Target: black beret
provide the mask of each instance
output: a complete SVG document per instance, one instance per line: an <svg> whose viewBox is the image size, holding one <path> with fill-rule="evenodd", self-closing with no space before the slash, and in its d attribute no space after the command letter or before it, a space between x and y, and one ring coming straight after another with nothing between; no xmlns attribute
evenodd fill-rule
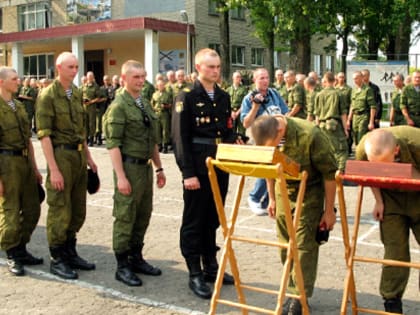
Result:
<svg viewBox="0 0 420 315"><path fill-rule="evenodd" d="M89 194L93 194L97 192L99 190L100 186L100 181L98 175L98 173L93 172L93 170L92 169L88 169L88 171L87 190Z"/></svg>

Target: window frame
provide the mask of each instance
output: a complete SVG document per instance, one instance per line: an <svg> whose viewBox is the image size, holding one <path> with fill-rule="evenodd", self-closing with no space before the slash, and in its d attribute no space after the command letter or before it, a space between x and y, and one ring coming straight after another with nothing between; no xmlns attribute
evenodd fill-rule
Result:
<svg viewBox="0 0 420 315"><path fill-rule="evenodd" d="M313 57L313 71L314 71L319 74L323 72L322 69L322 55L318 54L314 54Z"/></svg>
<svg viewBox="0 0 420 315"><path fill-rule="evenodd" d="M39 54L29 54L23 56L24 74L25 77L30 77L39 80L43 78L47 78L51 79L54 78L54 53L43 53ZM45 66L44 70L40 71L40 58L44 58ZM31 72L31 63L35 57L35 68L36 68L35 72Z"/></svg>
<svg viewBox="0 0 420 315"><path fill-rule="evenodd" d="M213 0L208 0L208 15L214 16L218 16L219 14L219 12L217 10L217 2Z"/></svg>
<svg viewBox="0 0 420 315"><path fill-rule="evenodd" d="M237 66L245 66L245 46L233 45L232 44L231 51L231 64ZM237 57L239 57L237 53L239 51L237 51L238 49L242 51L241 54L242 55L240 59L242 59L241 62L237 62L239 58Z"/></svg>
<svg viewBox="0 0 420 315"><path fill-rule="evenodd" d="M49 28L52 26L52 10L50 1L41 1L32 3L22 4L17 7L18 21L18 27L19 31L24 31Z"/></svg>
<svg viewBox="0 0 420 315"><path fill-rule="evenodd" d="M334 71L334 56L330 55L326 55L325 58L325 67L327 71L335 72Z"/></svg>
<svg viewBox="0 0 420 315"><path fill-rule="evenodd" d="M229 10L230 15L231 19L238 20L245 20L245 8L243 7L236 7L238 8L233 8Z"/></svg>
<svg viewBox="0 0 420 315"><path fill-rule="evenodd" d="M220 51L221 44L217 43L210 43L209 42L208 47L211 49L215 50L219 55L221 54Z"/></svg>
<svg viewBox="0 0 420 315"><path fill-rule="evenodd" d="M253 47L252 49L251 47L251 66L255 67L259 67L264 66L264 52L265 52L264 48L257 47ZM255 59L261 59L259 64L258 62L259 61Z"/></svg>

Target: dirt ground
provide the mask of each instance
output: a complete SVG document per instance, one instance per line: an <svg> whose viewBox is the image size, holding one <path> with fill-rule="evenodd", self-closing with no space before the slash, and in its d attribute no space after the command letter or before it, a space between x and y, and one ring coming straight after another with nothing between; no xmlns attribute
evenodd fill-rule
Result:
<svg viewBox="0 0 420 315"><path fill-rule="evenodd" d="M81 256L96 263L97 269L89 272L79 271L79 280L65 281L49 274L49 255L45 229L47 205L43 202L41 219L28 247L35 255L44 257L44 265L26 268L27 277L15 277L9 274L5 265L5 253L0 253L0 314L164 314L206 314L209 310L209 301L196 298L188 288L188 273L179 249L179 230L183 208L181 178L172 154L161 155L167 178L167 185L162 189L155 189L153 216L146 237L144 253L147 260L161 268L164 273L159 277L141 276L143 286L135 288L128 287L114 279L116 264L112 249L112 203L113 188L111 163L106 149L95 147L92 152L99 169L101 188L97 194L88 196L88 210L86 222L78 235L78 249ZM339 219L329 241L321 247L317 283L313 297L309 299L312 315L339 314L346 272L341 226ZM234 242L234 249L237 256L242 282L274 290L278 289L282 268L276 248ZM236 234L271 240L276 240L274 221L266 216L255 216L248 207L246 198L253 184L253 178L247 178L236 228ZM376 264L355 263L355 276L358 302L361 307L382 309L382 300L378 294L381 266ZM371 219L372 199L370 191L366 190L357 249L357 254L380 258L383 254L377 223ZM420 315L420 297L418 285L419 270L412 270L403 302L405 315ZM276 304L276 296L246 291L246 297L249 304L274 309ZM357 187L345 187L346 200L351 233L357 193ZM42 174L46 177L46 166L38 141L34 139L36 155ZM222 298L236 301L236 292L233 286L222 288ZM231 206L238 179L232 175L227 203L227 208ZM413 261L420 261L419 246L411 235L411 254ZM217 314L239 314L240 310L218 304ZM219 230L218 243L222 245L223 239Z"/></svg>

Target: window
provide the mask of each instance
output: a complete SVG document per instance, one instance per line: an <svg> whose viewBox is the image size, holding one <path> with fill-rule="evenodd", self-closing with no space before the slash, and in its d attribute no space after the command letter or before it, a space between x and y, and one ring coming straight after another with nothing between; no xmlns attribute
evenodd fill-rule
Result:
<svg viewBox="0 0 420 315"><path fill-rule="evenodd" d="M230 14L232 19L236 19L245 20L245 9L243 7L239 7L230 10Z"/></svg>
<svg viewBox="0 0 420 315"><path fill-rule="evenodd" d="M334 57L332 56L328 56L327 54L326 59L326 71L329 71L334 72Z"/></svg>
<svg viewBox="0 0 420 315"><path fill-rule="evenodd" d="M315 72L319 74L322 73L322 55L314 55L314 61L313 68Z"/></svg>
<svg viewBox="0 0 420 315"><path fill-rule="evenodd" d="M263 53L264 55L264 49L262 48L252 48L251 51L251 64L254 66L263 66L264 62Z"/></svg>
<svg viewBox="0 0 420 315"><path fill-rule="evenodd" d="M231 60L233 65L245 65L245 47L239 46L232 46L232 60Z"/></svg>
<svg viewBox="0 0 420 315"><path fill-rule="evenodd" d="M213 43L209 43L209 48L215 50L220 56L220 44Z"/></svg>
<svg viewBox="0 0 420 315"><path fill-rule="evenodd" d="M51 27L51 15L50 2L46 1L39 2L30 4L20 5L18 9L19 31L23 31L37 29L47 28Z"/></svg>
<svg viewBox="0 0 420 315"><path fill-rule="evenodd" d="M211 15L219 15L219 13L217 9L217 2L214 0L208 0L208 14Z"/></svg>
<svg viewBox="0 0 420 315"><path fill-rule="evenodd" d="M32 77L37 79L48 78L54 78L54 54L40 54L38 55L32 55L24 56L24 75Z"/></svg>

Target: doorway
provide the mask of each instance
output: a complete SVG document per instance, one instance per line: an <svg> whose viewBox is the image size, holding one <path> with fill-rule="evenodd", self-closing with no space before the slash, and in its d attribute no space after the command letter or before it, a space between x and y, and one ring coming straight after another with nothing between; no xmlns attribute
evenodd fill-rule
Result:
<svg viewBox="0 0 420 315"><path fill-rule="evenodd" d="M86 72L91 71L94 73L96 83L101 86L103 84L104 68L104 50L92 50L88 51L85 51L85 57L84 55L85 62L85 66Z"/></svg>

